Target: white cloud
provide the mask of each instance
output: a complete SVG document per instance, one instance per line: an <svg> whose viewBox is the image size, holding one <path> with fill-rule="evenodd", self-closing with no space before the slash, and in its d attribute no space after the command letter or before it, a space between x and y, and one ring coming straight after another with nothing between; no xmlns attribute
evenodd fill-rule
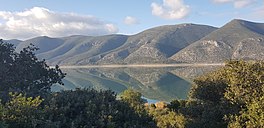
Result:
<svg viewBox="0 0 264 128"><path fill-rule="evenodd" d="M114 25L110 23L107 23L93 16L86 15L82 15L71 13L60 13L51 11L45 8L38 7L34 7L34 8L20 12L12 12L0 11L0 22L1 20L0 29L0 38L9 39L15 38L18 39L26 39L42 35L54 37L74 35L98 35L109 34L118 32L118 28Z"/></svg>
<svg viewBox="0 0 264 128"><path fill-rule="evenodd" d="M139 24L138 18L137 20L135 17L127 16L126 18L125 16L124 22L125 24L130 25Z"/></svg>
<svg viewBox="0 0 264 128"><path fill-rule="evenodd" d="M213 2L218 3L232 3L235 8L242 8L250 5L254 3L256 0L213 0Z"/></svg>
<svg viewBox="0 0 264 128"><path fill-rule="evenodd" d="M234 1L235 0L212 0L216 3L226 3Z"/></svg>
<svg viewBox="0 0 264 128"><path fill-rule="evenodd" d="M184 4L183 0L163 0L163 4L161 5L156 3L152 3L151 5L152 9L152 14L156 16L158 16L165 19L180 19L184 18L188 15L190 11L190 7L189 6Z"/></svg>

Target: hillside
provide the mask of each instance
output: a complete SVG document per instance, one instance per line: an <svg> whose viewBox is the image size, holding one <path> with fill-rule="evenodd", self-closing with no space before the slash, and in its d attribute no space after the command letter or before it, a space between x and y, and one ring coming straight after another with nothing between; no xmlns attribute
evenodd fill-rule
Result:
<svg viewBox="0 0 264 128"><path fill-rule="evenodd" d="M168 62L168 58L179 51L185 47L207 35L209 33L215 30L216 28L208 26L191 24L182 24L178 25L170 25L158 27L147 30L135 35L130 36L126 42L123 46L118 48L112 52L108 54L98 61L103 64L112 63L124 63L128 64L135 63L161 63Z"/></svg>
<svg viewBox="0 0 264 128"><path fill-rule="evenodd" d="M217 62L223 62L230 59L260 60L264 60L264 24L260 23L255 23L247 21L235 19L228 23L222 27L206 36L200 40L195 42L171 57L174 61L188 63L204 62L208 63Z"/></svg>
<svg viewBox="0 0 264 128"><path fill-rule="evenodd" d="M196 41L197 41L216 29L216 28L210 26L191 24L180 24L178 25L170 25L162 26L150 29L137 34L129 36L125 35L110 35L93 37L91 36L74 36L59 38L52 38L44 36L31 39L18 43L16 50L19 51L30 44L33 44L41 49L35 53L40 59L44 59L51 65L76 65L99 64L120 64L143 63L168 63L168 58L178 52L182 49Z"/></svg>
<svg viewBox="0 0 264 128"><path fill-rule="evenodd" d="M227 60L233 59L256 60L264 60L264 24L235 19L218 29L214 27L204 25L190 24L167 25L149 29L134 35L116 35L94 36L84 36L80 35L58 38L52 38L44 36L31 39L25 41L13 40L8 41L12 43L17 47L16 50L18 51L32 43L41 49L35 53L40 59L44 59L51 65L80 65L103 64L144 64L149 63L153 64L158 63L221 63Z"/></svg>

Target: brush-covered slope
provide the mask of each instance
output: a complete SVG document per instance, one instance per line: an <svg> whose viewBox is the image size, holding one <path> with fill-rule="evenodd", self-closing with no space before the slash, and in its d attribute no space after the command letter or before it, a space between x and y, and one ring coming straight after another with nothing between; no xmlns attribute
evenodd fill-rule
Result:
<svg viewBox="0 0 264 128"><path fill-rule="evenodd" d="M54 56L53 56L49 58L48 62L54 65L56 64L65 65L79 65L94 64L98 61L97 60L101 59L103 55L121 46L126 42L127 38L127 36L123 35L105 35L107 36L91 37L83 37L85 36L79 37L69 37L65 39L65 41L62 46L59 47L43 54L39 55L40 57L45 58L50 55L51 51Z"/></svg>
<svg viewBox="0 0 264 128"><path fill-rule="evenodd" d="M135 63L158 63L167 62L169 57L176 53L185 47L198 40L205 36L216 29L216 28L210 26L191 24L181 24L179 25L172 25L162 26L150 29L129 37L124 45L105 55L104 55L102 59L98 60L98 63L104 64L113 63L124 63L128 64Z"/></svg>
<svg viewBox="0 0 264 128"><path fill-rule="evenodd" d="M264 60L264 24L260 23L255 23L247 21L235 19L225 25L217 30L211 33L205 37L198 41L190 45L171 57L174 61L188 63L198 63L196 62L208 63L223 62L230 59L260 60Z"/></svg>
<svg viewBox="0 0 264 128"><path fill-rule="evenodd" d="M25 41L18 44L15 50L19 51L23 48L31 44L35 45L37 47L41 49L36 52L37 57L41 59L46 59L47 63L53 65L57 65L55 64L64 65L73 65L88 64L92 64L96 62L92 59L89 58L96 56L100 54L104 54L124 44L127 39L127 36L123 35L107 35L105 36L92 37L90 36L74 36L59 38L52 38L44 36L31 39Z"/></svg>
<svg viewBox="0 0 264 128"><path fill-rule="evenodd" d="M59 46L63 44L63 40L58 38L52 38L45 36L40 36L42 37L38 37L24 41L20 43L16 46L16 51L20 51L24 48L30 45L30 44L34 44L32 45L39 47L37 48L41 48L37 51L36 50L36 54L41 54L39 53L47 52L58 47Z"/></svg>

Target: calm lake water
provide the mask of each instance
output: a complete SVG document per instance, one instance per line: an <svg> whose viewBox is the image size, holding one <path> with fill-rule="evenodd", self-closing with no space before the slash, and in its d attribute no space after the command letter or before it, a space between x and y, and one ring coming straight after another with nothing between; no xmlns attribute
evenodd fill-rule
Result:
<svg viewBox="0 0 264 128"><path fill-rule="evenodd" d="M186 99L189 91L192 85L192 80L196 77L203 74L219 68L219 66L206 66L202 67L194 67L156 68L82 68L66 69L62 69L67 75L63 81L65 85L63 86L54 86L52 89L55 91L62 90L66 90L78 88L86 88L90 87L98 90L103 89L110 89L118 93L130 88L134 89L142 93L144 97L155 100L164 101L170 101L173 99Z"/></svg>

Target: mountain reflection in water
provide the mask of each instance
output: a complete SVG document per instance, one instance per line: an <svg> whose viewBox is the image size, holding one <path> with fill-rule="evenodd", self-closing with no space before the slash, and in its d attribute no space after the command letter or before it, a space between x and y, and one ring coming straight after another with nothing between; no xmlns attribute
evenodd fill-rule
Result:
<svg viewBox="0 0 264 128"><path fill-rule="evenodd" d="M83 68L65 69L61 69L67 74L63 81L65 85L63 86L57 85L52 88L53 91L66 90L78 88L93 88L98 90L103 89L110 89L118 93L119 93L129 88L139 91L145 98L152 99L162 101L170 101L173 99L186 99L192 84L192 80L196 77L203 74L216 69L219 66L205 66L203 67L186 67L164 68Z"/></svg>

